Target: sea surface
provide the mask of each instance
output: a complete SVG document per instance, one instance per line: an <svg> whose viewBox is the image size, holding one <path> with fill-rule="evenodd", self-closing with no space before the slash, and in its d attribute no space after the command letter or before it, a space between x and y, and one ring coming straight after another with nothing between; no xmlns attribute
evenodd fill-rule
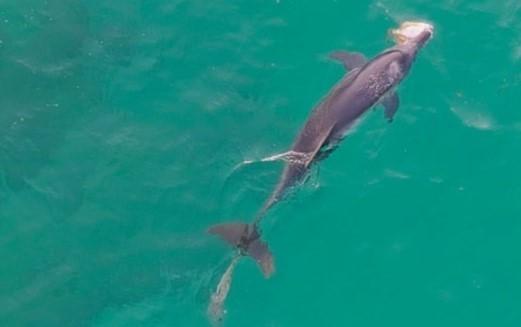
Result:
<svg viewBox="0 0 521 327"><path fill-rule="evenodd" d="M330 52L340 49L362 52L371 57L394 44L387 32L405 20L425 20L435 25L435 36L418 57L407 79L399 89L401 105L393 123L386 123L381 108L372 109L332 155L312 171L307 182L269 212L261 227L275 257L276 273L266 281L252 259L241 260L236 266L221 325L242 327L347 326L521 326L521 2L517 0L369 0L365 1L255 0L108 0L0 0L0 327L212 326L207 313L210 297L234 254L228 246L205 232L210 225L230 220L250 221L275 184L283 163L258 163L261 158L286 151L313 108L344 73L343 67L327 57ZM252 165L239 165L246 160L254 160Z"/></svg>

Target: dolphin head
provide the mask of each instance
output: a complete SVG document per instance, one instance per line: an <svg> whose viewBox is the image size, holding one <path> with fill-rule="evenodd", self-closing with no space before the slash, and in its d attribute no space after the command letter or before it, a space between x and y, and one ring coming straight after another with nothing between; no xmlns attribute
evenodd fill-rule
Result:
<svg viewBox="0 0 521 327"><path fill-rule="evenodd" d="M421 47L428 41L432 38L434 32L434 28L431 24L424 22L419 22L405 21L396 29L391 30L390 32L395 41L399 45L414 45L417 47Z"/></svg>

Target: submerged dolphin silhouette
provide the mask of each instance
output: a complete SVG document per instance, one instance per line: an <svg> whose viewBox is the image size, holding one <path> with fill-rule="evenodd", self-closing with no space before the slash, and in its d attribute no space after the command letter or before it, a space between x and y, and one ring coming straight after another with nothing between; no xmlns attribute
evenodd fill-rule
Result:
<svg viewBox="0 0 521 327"><path fill-rule="evenodd" d="M434 29L432 25L420 22L405 22L397 29L391 32L397 43L368 62L362 54L339 51L332 53L331 58L342 62L348 72L332 89L326 97L315 107L305 125L298 135L290 151L277 157L286 159L286 164L277 185L252 222L248 224L240 222L226 223L209 227L209 233L217 235L238 249L238 254L251 256L259 265L266 278L274 272L273 258L265 242L261 240L258 226L262 219L273 205L282 199L288 189L303 180L312 165L325 158L334 150L351 126L369 109L378 104L384 105L386 119L391 122L398 108L399 98L394 90L407 74L418 52L432 36ZM222 302L226 296L228 288L225 293L218 297ZM230 267L235 266L236 258ZM231 272L227 270L229 276Z"/></svg>

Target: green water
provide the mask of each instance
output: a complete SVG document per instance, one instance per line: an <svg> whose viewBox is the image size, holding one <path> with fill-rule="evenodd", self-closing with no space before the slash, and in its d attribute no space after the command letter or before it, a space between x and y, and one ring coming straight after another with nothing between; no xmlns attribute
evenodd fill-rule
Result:
<svg viewBox="0 0 521 327"><path fill-rule="evenodd" d="M338 49L356 50L372 56L392 45L386 31L407 18L433 21L437 34L419 56L407 80L400 87L401 106L393 124L386 124L381 110L372 111L301 189L269 213L262 228L276 259L276 274L266 281L250 259L239 262L226 305L225 326L521 326L521 168L521 2L508 0L256 1L159 0L153 1L1 0L0 5L0 326L209 326L206 310L209 298L231 257L230 248L204 233L209 225L232 219L249 220L273 188L281 164L256 164L233 172L234 166L243 160L258 159L287 149L314 105L343 74L343 67L327 59L328 52Z"/></svg>

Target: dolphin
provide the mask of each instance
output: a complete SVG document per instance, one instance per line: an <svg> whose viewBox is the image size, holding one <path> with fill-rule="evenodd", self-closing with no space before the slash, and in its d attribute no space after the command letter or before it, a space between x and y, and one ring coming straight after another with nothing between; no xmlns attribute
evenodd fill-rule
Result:
<svg viewBox="0 0 521 327"><path fill-rule="evenodd" d="M265 277L269 277L274 271L273 257L267 245L261 238L259 224L270 208L282 199L289 189L304 180L309 170L313 165L327 157L338 145L352 126L358 121L361 116L371 108L380 104L384 107L384 116L391 123L399 107L399 99L395 89L408 73L419 50L433 37L434 29L432 25L424 22L405 22L391 32L396 44L370 60L366 59L364 55L354 52L338 51L331 53L331 58L342 63L347 72L320 103L314 108L304 126L296 137L290 151L272 158L284 159L286 163L278 183L251 223L234 222L215 225L209 228L208 232L219 236L238 250L237 256L250 256L257 262ZM232 264L235 266L236 258Z"/></svg>

